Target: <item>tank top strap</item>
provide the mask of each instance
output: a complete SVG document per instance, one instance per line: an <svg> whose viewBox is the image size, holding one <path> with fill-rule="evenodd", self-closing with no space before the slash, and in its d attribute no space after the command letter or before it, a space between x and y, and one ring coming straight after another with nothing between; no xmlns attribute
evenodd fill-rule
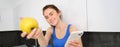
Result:
<svg viewBox="0 0 120 47"><path fill-rule="evenodd" d="M53 27L53 32L52 37L55 38L55 27Z"/></svg>
<svg viewBox="0 0 120 47"><path fill-rule="evenodd" d="M68 24L67 28L66 32L67 30L66 35L65 37L68 37L70 34L70 28L71 24ZM55 38L56 38L55 29L55 27L53 27L53 32L52 37Z"/></svg>
<svg viewBox="0 0 120 47"><path fill-rule="evenodd" d="M67 38L70 34L70 28L71 24L69 24L66 31L67 31L65 37L63 38Z"/></svg>
<svg viewBox="0 0 120 47"><path fill-rule="evenodd" d="M67 32L71 30L70 29L71 24L69 24L67 28Z"/></svg>

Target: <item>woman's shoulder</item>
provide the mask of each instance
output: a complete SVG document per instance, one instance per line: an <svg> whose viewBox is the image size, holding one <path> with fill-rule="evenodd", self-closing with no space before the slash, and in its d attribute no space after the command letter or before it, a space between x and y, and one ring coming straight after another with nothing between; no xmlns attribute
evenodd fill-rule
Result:
<svg viewBox="0 0 120 47"><path fill-rule="evenodd" d="M70 30L70 32L78 31L77 27L73 25L71 25Z"/></svg>

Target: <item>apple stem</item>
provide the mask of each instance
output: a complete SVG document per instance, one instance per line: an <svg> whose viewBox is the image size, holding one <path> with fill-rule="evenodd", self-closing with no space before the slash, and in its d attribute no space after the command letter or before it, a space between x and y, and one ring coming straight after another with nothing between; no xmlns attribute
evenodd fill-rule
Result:
<svg viewBox="0 0 120 47"><path fill-rule="evenodd" d="M32 30L36 27L32 27L31 30Z"/></svg>

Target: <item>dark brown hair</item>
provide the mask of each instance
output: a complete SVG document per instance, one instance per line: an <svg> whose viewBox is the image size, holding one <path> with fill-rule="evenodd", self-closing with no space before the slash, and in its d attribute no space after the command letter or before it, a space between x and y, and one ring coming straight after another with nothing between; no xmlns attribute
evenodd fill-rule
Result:
<svg viewBox="0 0 120 47"><path fill-rule="evenodd" d="M43 8L43 13L44 15L44 11L49 8L51 8L55 10L56 10L57 13L61 12L60 11L55 5L51 4L47 5Z"/></svg>

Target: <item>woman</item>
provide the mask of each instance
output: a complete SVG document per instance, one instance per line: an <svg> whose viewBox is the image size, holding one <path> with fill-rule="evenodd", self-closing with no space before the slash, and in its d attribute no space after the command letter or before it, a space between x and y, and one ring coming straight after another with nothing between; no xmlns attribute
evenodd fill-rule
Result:
<svg viewBox="0 0 120 47"><path fill-rule="evenodd" d="M65 43L67 40L71 32L76 31L77 31L77 28L71 25L72 24L67 24L62 21L61 18L61 12L55 5L49 4L51 5L46 5L43 9L43 14L48 23L52 26L51 27L47 29L45 37L43 34L41 29L39 28L38 30L34 29L32 31L28 36L24 31L21 35L23 37L27 36L28 39L38 39L38 42L41 47L47 47L48 43L51 37L52 39L53 37L53 43L54 47L64 47ZM70 41L68 44L69 47L82 47L82 41L80 40L72 40L74 41Z"/></svg>

